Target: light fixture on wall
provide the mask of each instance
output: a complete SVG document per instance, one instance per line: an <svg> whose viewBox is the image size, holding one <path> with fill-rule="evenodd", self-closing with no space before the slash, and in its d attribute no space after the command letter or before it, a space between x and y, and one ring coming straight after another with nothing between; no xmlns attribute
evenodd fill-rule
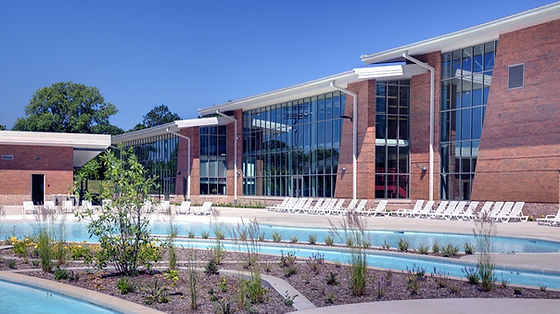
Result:
<svg viewBox="0 0 560 314"><path fill-rule="evenodd" d="M346 171L346 167L342 167L341 170L341 172L345 172Z"/></svg>
<svg viewBox="0 0 560 314"><path fill-rule="evenodd" d="M422 172L426 172L427 171L427 167L423 166L421 169Z"/></svg>

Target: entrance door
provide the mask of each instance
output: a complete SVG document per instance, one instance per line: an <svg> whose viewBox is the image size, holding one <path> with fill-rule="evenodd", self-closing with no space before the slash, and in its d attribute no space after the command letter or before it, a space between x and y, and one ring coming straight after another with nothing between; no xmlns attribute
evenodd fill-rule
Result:
<svg viewBox="0 0 560 314"><path fill-rule="evenodd" d="M291 177L291 195L292 197L296 197L298 198L303 196L303 176L295 176Z"/></svg>
<svg viewBox="0 0 560 314"><path fill-rule="evenodd" d="M44 201L44 175L42 174L32 174L32 184L31 195L34 205L43 205Z"/></svg>

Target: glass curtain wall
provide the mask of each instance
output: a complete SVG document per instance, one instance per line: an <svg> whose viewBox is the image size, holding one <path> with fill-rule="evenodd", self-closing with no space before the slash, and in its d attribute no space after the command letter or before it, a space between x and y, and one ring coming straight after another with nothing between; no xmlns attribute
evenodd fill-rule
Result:
<svg viewBox="0 0 560 314"><path fill-rule="evenodd" d="M375 157L376 161L375 174L375 198L408 198L409 192L409 115L410 89L410 80L376 82L376 136Z"/></svg>
<svg viewBox="0 0 560 314"><path fill-rule="evenodd" d="M168 200L170 194L175 194L175 189L177 166L177 160L179 140L175 135L168 134L140 139L124 143L125 147L132 147L134 152L138 159L145 169L147 176L156 178L157 187L150 191L151 194L156 194L163 197Z"/></svg>
<svg viewBox="0 0 560 314"><path fill-rule="evenodd" d="M335 188L343 118L346 96L337 91L243 112L243 195L311 197L333 197Z"/></svg>
<svg viewBox="0 0 560 314"><path fill-rule="evenodd" d="M226 178L227 174L226 155L226 125L214 127L200 127L200 159L200 194L203 195L226 195Z"/></svg>
<svg viewBox="0 0 560 314"><path fill-rule="evenodd" d="M441 198L449 200L469 200L475 171L481 134L491 81L495 55L498 41L494 41L442 54L442 85L441 120Z"/></svg>

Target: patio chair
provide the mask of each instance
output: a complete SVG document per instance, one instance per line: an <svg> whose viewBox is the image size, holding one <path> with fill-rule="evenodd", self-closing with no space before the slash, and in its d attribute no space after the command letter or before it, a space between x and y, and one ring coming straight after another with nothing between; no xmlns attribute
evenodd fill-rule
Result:
<svg viewBox="0 0 560 314"><path fill-rule="evenodd" d="M492 208L492 209L487 212L486 219L491 219L500 212L504 204L504 202L499 201L501 202L496 202ZM482 218L484 217L479 217Z"/></svg>
<svg viewBox="0 0 560 314"><path fill-rule="evenodd" d="M43 207L49 212L56 212L56 206L54 201L45 201Z"/></svg>
<svg viewBox="0 0 560 314"><path fill-rule="evenodd" d="M161 201L157 206L157 211L160 213L170 213L170 201Z"/></svg>
<svg viewBox="0 0 560 314"><path fill-rule="evenodd" d="M279 212L288 212L291 207L295 206L295 205L300 199L293 197L292 197L283 205L278 204L273 210Z"/></svg>
<svg viewBox="0 0 560 314"><path fill-rule="evenodd" d="M324 214L339 214L343 209L344 202L347 200L343 199L338 199L335 205L331 208L325 208L324 212L326 213Z"/></svg>
<svg viewBox="0 0 560 314"><path fill-rule="evenodd" d="M315 204L306 210L306 213L313 214L318 214L319 212L319 211L323 205L323 204L326 200L323 198L319 198L315 203Z"/></svg>
<svg viewBox="0 0 560 314"><path fill-rule="evenodd" d="M537 218L536 220L539 225L544 225L542 224L551 225L560 225L560 207L555 215L547 215L543 218Z"/></svg>
<svg viewBox="0 0 560 314"><path fill-rule="evenodd" d="M442 218L449 220L453 218L455 216L461 213L465 210L465 206L467 205L467 201L460 201L455 208L451 211L445 213Z"/></svg>
<svg viewBox="0 0 560 314"><path fill-rule="evenodd" d="M272 205L271 206L267 206L266 209L270 211L275 211L280 208L284 207L291 199L291 197L285 197L281 203Z"/></svg>
<svg viewBox="0 0 560 314"><path fill-rule="evenodd" d="M502 218L504 218L508 216L513 208L514 202L505 202L501 209L499 211L495 212L490 215L490 219L492 219L496 221L497 222Z"/></svg>
<svg viewBox="0 0 560 314"><path fill-rule="evenodd" d="M445 211L445 210L449 203L449 201L440 201L436 210L430 212L425 215L426 218L435 218L435 215Z"/></svg>
<svg viewBox="0 0 560 314"><path fill-rule="evenodd" d="M197 208L193 208L193 214L198 215L210 215L212 212L212 202L203 202L202 206L201 206Z"/></svg>
<svg viewBox="0 0 560 314"><path fill-rule="evenodd" d="M92 201L86 200L82 200L81 205L83 213L84 212L92 211L93 210L93 206L91 202Z"/></svg>
<svg viewBox="0 0 560 314"><path fill-rule="evenodd" d="M190 210L191 202L192 201L182 201L182 202L177 212L180 214L190 214L191 208Z"/></svg>
<svg viewBox="0 0 560 314"><path fill-rule="evenodd" d="M370 208L369 212L368 210L366 215L375 217L378 215L382 216L386 216L388 214L386 210L386 206L388 202L387 200L380 200L376 207L374 208Z"/></svg>
<svg viewBox="0 0 560 314"><path fill-rule="evenodd" d="M524 207L525 202L516 202L513 208L508 216L501 218L502 223L508 223L511 219L520 221L521 222L525 222L528 220L528 216L523 215L522 211L523 205Z"/></svg>
<svg viewBox="0 0 560 314"><path fill-rule="evenodd" d="M433 208L433 205L436 203L433 201L428 201L420 212L414 214L412 215L416 218L425 217L427 218L430 212L432 212Z"/></svg>
<svg viewBox="0 0 560 314"><path fill-rule="evenodd" d="M358 204L354 210L353 211L359 214L359 213L363 213L366 205L368 201L369 200L360 200Z"/></svg>
<svg viewBox="0 0 560 314"><path fill-rule="evenodd" d="M24 215L29 213L31 214L35 214L36 210L35 205L34 207L33 201L24 201L23 204L22 214Z"/></svg>
<svg viewBox="0 0 560 314"><path fill-rule="evenodd" d="M318 214L325 215L325 214L329 214L331 211L335 206L338 200L338 199L331 198L326 200L325 201L319 210Z"/></svg>
<svg viewBox="0 0 560 314"><path fill-rule="evenodd" d="M475 201L471 202L470 202L468 207L467 208L463 213L459 213L453 216L452 218L455 218L459 220L467 220L465 219L473 220L475 217L474 213L479 204L479 202Z"/></svg>
<svg viewBox="0 0 560 314"><path fill-rule="evenodd" d="M480 219L484 217L485 216L487 217L494 203L490 201L488 201L484 203L484 204L480 211L479 211L475 214L475 218L479 218Z"/></svg>
<svg viewBox="0 0 560 314"><path fill-rule="evenodd" d="M305 213L310 209L312 204L314 201L314 199L312 198L307 198L305 202L301 208L300 208L298 212L301 213Z"/></svg>
<svg viewBox="0 0 560 314"><path fill-rule="evenodd" d="M416 213L421 211L424 200L417 200L413 208L411 209L399 209L393 213L399 216L399 217L403 217L408 215L412 213Z"/></svg>
<svg viewBox="0 0 560 314"><path fill-rule="evenodd" d="M434 219L438 218L436 219L444 218L448 213L453 212L459 203L459 201L451 201L442 211L438 212L437 211L429 216L431 217L430 218Z"/></svg>
<svg viewBox="0 0 560 314"><path fill-rule="evenodd" d="M349 204L345 207L343 206L339 209L335 211L336 210L330 211L334 214L340 215L344 215L349 212L355 209L357 204L358 204L358 199L352 199Z"/></svg>
<svg viewBox="0 0 560 314"><path fill-rule="evenodd" d="M295 200L297 201L292 204L286 207L284 211L289 212L293 213L300 210L304 206L308 199L306 198L298 198Z"/></svg>
<svg viewBox="0 0 560 314"><path fill-rule="evenodd" d="M74 208L73 201L69 200L67 201L63 201L62 203L61 212L64 213L72 213L74 212Z"/></svg>

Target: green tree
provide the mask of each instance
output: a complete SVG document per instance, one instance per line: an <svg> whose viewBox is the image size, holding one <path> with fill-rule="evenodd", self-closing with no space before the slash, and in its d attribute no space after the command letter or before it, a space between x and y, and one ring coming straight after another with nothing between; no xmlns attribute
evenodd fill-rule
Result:
<svg viewBox="0 0 560 314"><path fill-rule="evenodd" d="M100 157L106 169L105 178L102 183L101 194L104 200L110 201L104 204L99 212L89 211L80 215L82 219L86 218L91 221L88 226L88 230L91 236L97 237L101 248L96 257L96 266L102 269L109 263L119 272L128 275L136 275L140 265L149 265L158 259L157 248L152 245L153 240L150 236L148 211L143 206L145 202L151 202L148 193L155 186L154 179L145 177L144 169L131 149L127 151L120 146L117 157L113 151L108 151ZM95 167L92 166L91 172L95 172Z"/></svg>
<svg viewBox="0 0 560 314"><path fill-rule="evenodd" d="M76 133L118 134L124 132L120 128L110 125L109 121L109 117L117 113L117 109L113 104L106 102L104 98L96 87L70 82L57 82L48 87L41 88L34 93L30 102L25 108L26 117L18 119L13 128L14 130L29 131L61 132Z"/></svg>
<svg viewBox="0 0 560 314"><path fill-rule="evenodd" d="M4 125L0 125L0 130L6 130L6 126Z"/></svg>
<svg viewBox="0 0 560 314"><path fill-rule="evenodd" d="M156 106L145 115L143 117L143 121L135 126L132 130L138 130L152 127L182 119L177 113L172 113L167 105Z"/></svg>

